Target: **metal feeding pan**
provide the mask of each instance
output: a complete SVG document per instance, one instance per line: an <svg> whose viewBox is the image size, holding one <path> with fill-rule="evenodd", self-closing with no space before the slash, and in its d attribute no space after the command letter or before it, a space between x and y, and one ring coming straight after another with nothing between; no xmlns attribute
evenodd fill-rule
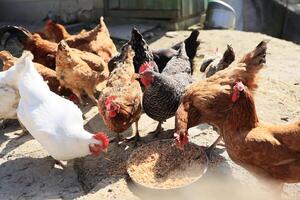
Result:
<svg viewBox="0 0 300 200"><path fill-rule="evenodd" d="M153 190L168 191L186 188L187 187L196 182L204 175L207 170L208 164L208 159L203 149L199 146L193 143L188 143L185 147L184 151L179 150L176 146L174 140L168 139L166 140L159 140L140 146L133 151L130 156L127 163L127 171L134 185L142 189Z"/></svg>
<svg viewBox="0 0 300 200"><path fill-rule="evenodd" d="M222 1L218 0L210 0L208 6L206 13L206 18L204 26L205 29L233 29L235 28L236 14L235 10L228 4Z"/></svg>

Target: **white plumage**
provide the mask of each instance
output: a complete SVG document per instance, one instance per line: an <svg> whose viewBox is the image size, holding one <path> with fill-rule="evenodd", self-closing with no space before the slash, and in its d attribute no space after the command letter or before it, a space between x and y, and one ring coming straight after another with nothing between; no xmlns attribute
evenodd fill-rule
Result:
<svg viewBox="0 0 300 200"><path fill-rule="evenodd" d="M20 76L19 76L21 68L20 65L22 64L19 60L14 66L9 69L10 70L0 72L0 119L16 119L17 117L16 111L19 101L20 98L19 93L17 87L17 81ZM18 67L15 66L20 66Z"/></svg>
<svg viewBox="0 0 300 200"><path fill-rule="evenodd" d="M14 88L0 83L0 119L16 119L17 117L16 111L19 101L19 95L18 91Z"/></svg>
<svg viewBox="0 0 300 200"><path fill-rule="evenodd" d="M28 52L24 52L21 58L23 64L22 77L18 84L19 92L21 97L17 112L18 117L21 122L32 135L48 152L51 156L57 160L67 160L88 155L91 154L89 147L90 144L99 144L102 142L93 138L93 134L85 131L83 127L84 123L80 109L72 102L61 97L50 91L48 86L34 67L32 61L32 55Z"/></svg>

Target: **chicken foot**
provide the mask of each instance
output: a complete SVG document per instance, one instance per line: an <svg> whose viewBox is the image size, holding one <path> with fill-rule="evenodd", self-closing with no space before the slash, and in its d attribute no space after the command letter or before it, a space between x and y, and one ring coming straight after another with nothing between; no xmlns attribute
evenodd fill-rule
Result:
<svg viewBox="0 0 300 200"><path fill-rule="evenodd" d="M0 125L1 129L6 129L8 125L10 120L8 119L5 119L1 120L1 121Z"/></svg>
<svg viewBox="0 0 300 200"><path fill-rule="evenodd" d="M19 138L20 138L27 135L28 133L29 135L29 132L19 120L18 121L22 130L22 132L21 133L17 133L15 134L19 136Z"/></svg>
<svg viewBox="0 0 300 200"><path fill-rule="evenodd" d="M54 160L54 164L53 167L55 167L55 165L56 165L62 168L62 169L66 169L67 167L67 163L68 162L64 161L65 162L61 161L55 159L51 156L49 156L50 158Z"/></svg>
<svg viewBox="0 0 300 200"><path fill-rule="evenodd" d="M109 143L114 143L115 141L118 145L119 143L122 139L119 132L118 134L117 132L117 136L109 140Z"/></svg>
<svg viewBox="0 0 300 200"><path fill-rule="evenodd" d="M130 137L124 138L121 137L119 132L118 134L117 132L117 136L110 140L109 143L117 142L115 143L119 144L124 141L125 142L132 142L130 141L134 140L134 146L137 146L137 142L140 140L140 136L138 128L138 121L135 122L136 130L135 135Z"/></svg>

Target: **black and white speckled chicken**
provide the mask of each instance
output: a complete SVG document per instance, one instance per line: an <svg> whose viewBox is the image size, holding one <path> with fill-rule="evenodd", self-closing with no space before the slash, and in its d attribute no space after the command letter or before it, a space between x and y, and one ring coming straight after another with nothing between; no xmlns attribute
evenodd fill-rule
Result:
<svg viewBox="0 0 300 200"><path fill-rule="evenodd" d="M185 48L185 44L182 43L177 55L172 58L167 64L165 68L161 73L157 72L153 66L149 63L145 62L140 68L139 72L141 79L141 81L146 88L143 95L142 105L144 110L146 114L155 120L157 120L159 123L156 130L156 135L161 132L162 128L161 126L163 122L174 115L180 103L181 97L187 85L192 84L191 69L189 59L186 54Z"/></svg>
<svg viewBox="0 0 300 200"><path fill-rule="evenodd" d="M159 69L156 63L155 63L153 54L149 47L147 43L144 39L140 32L135 28L133 28L132 31L132 36L130 42L129 42L133 49L135 53L135 55L133 59L134 69L135 67L135 72L139 72L140 67L145 63L147 63L153 67L154 71L159 72Z"/></svg>

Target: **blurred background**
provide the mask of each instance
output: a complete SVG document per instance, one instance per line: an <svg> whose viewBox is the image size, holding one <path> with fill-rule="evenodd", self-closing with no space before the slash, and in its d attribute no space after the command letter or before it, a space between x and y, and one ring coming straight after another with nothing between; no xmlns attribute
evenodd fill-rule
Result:
<svg viewBox="0 0 300 200"><path fill-rule="evenodd" d="M134 23L143 31L148 31L158 27L162 27L168 30L181 30L191 28L195 28L195 24L200 29L204 27L205 19L205 14L210 15L210 24L212 20L220 20L216 23L234 24L234 26L225 27L211 26L205 28L228 28L246 31L265 33L272 36L300 43L300 0L224 0L223 2L206 0L0 0L0 25L10 23L26 25L24 26L32 30L36 30L44 24L43 20L50 18L66 25L70 31L82 28L84 25L86 29L89 23L97 23L100 16L104 16L107 22L113 38L126 39L130 29ZM232 12L235 19L228 19L229 12ZM215 2L211 9L208 5L209 2Z"/></svg>

